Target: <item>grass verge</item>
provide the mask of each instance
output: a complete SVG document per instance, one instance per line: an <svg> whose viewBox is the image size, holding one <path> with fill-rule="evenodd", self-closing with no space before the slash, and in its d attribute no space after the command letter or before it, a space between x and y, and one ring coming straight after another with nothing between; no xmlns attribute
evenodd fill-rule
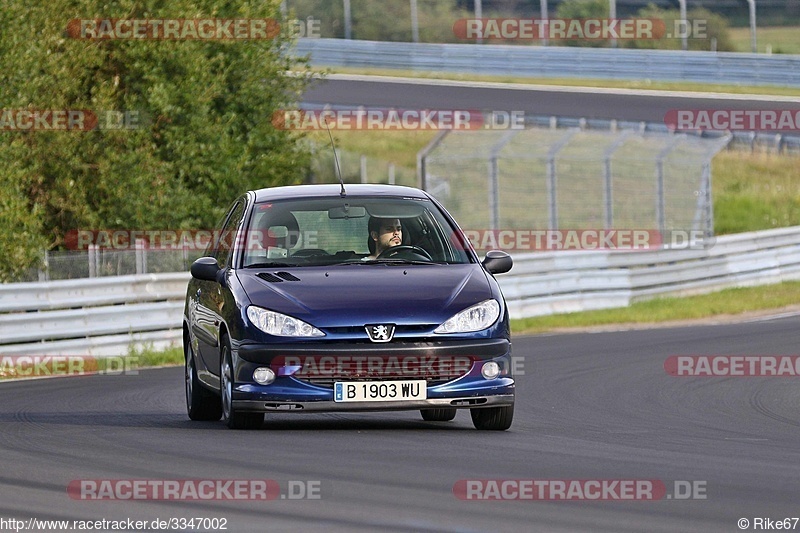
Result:
<svg viewBox="0 0 800 533"><path fill-rule="evenodd" d="M784 27L758 27L756 32L757 42L757 49L759 53L766 53L769 46L773 54L800 54L800 41L797 36L800 35L800 27L796 26L786 26ZM738 52L751 52L751 37L749 27L737 28L728 29L731 40Z"/></svg>
<svg viewBox="0 0 800 533"><path fill-rule="evenodd" d="M715 233L720 235L800 225L800 174L797 170L800 165L800 157L770 153L732 150L721 152L714 158L712 172L712 187Z"/></svg>
<svg viewBox="0 0 800 533"><path fill-rule="evenodd" d="M0 381L7 380L42 378L60 376L75 376L100 373L113 375L134 374L142 368L183 365L183 348L173 348L165 350L156 350L147 346L140 349L130 349L127 355L119 357L85 356L62 356L41 354L18 356L8 356L0 357Z"/></svg>
<svg viewBox="0 0 800 533"><path fill-rule="evenodd" d="M732 288L709 294L685 297L658 298L642 302L635 302L630 307L553 315L511 320L511 330L515 335L538 333L573 328L583 328L608 325L639 324L652 324L670 321L695 320L699 319L743 314L752 311L778 309L797 304L800 300L800 282L786 282L778 284L743 288Z"/></svg>
<svg viewBox="0 0 800 533"><path fill-rule="evenodd" d="M150 347L146 347L140 351L134 350L129 353L128 357L134 358L138 358L140 368L150 367L183 365L184 361L183 348L177 347L161 351L155 350Z"/></svg>

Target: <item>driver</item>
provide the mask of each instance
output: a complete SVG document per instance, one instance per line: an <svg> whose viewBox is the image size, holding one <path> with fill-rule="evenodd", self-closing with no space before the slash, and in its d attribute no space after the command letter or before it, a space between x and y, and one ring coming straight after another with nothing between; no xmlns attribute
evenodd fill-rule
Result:
<svg viewBox="0 0 800 533"><path fill-rule="evenodd" d="M402 226L399 219L395 218L393 219L370 217L368 224L369 234L370 240L374 242L374 253L370 255L367 259L375 259L388 248L398 246L402 244Z"/></svg>

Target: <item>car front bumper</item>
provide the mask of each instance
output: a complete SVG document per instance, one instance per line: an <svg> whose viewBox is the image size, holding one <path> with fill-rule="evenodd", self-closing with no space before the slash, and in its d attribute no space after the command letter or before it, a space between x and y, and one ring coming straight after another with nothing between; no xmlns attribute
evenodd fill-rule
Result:
<svg viewBox="0 0 800 533"><path fill-rule="evenodd" d="M345 402L323 401L299 402L256 401L250 400L234 400L233 405L237 410L259 412L294 412L389 411L446 408L467 409L506 406L514 405L514 394L509 394L476 397L446 398L436 398L424 400L384 402Z"/></svg>
<svg viewBox="0 0 800 533"><path fill-rule="evenodd" d="M235 365L236 384L232 393L233 407L243 411L270 412L383 411L446 408L481 408L514 405L515 384L511 372L511 344L506 338L424 342L404 342L380 344L370 343L304 343L273 345L261 344L242 344L238 346ZM373 357L427 357L438 358L469 357L472 365L463 373L444 382L428 383L425 399L384 401L335 402L332 388L298 378L289 371L285 373L275 364L282 359L321 356L330 358ZM278 377L270 385L259 385L251 378L255 369L266 365L276 370ZM498 362L505 371L495 379L486 379L481 372L482 365L489 361ZM413 375L365 377L341 376L338 381L357 379L372 381L386 381L416 379Z"/></svg>

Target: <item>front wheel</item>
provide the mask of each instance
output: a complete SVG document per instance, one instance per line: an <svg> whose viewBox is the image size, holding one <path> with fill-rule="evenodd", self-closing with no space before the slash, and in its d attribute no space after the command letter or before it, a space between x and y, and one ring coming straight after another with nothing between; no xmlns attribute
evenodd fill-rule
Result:
<svg viewBox="0 0 800 533"><path fill-rule="evenodd" d="M486 408L478 408L470 410L471 418L476 429L483 430L495 430L500 431L507 430L512 424L514 409L514 405L506 406Z"/></svg>
<svg viewBox="0 0 800 533"><path fill-rule="evenodd" d="M191 420L200 421L214 421L219 420L222 415L222 411L219 399L214 393L204 388L197 377L196 366L191 345L187 343L185 347L185 390L187 413Z"/></svg>
<svg viewBox="0 0 800 533"><path fill-rule="evenodd" d="M222 337L221 342L222 347L220 376L221 384L221 400L222 418L230 429L255 429L262 425L264 417L262 413L242 412L235 409L232 404L232 391L234 384L232 368L232 361L230 343L227 337Z"/></svg>

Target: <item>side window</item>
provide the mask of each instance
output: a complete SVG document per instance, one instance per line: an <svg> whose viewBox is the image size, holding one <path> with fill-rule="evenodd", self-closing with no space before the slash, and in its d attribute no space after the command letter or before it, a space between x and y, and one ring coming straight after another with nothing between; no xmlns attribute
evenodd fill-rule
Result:
<svg viewBox="0 0 800 533"><path fill-rule="evenodd" d="M214 226L208 243L202 256L215 257L219 242L218 235L229 216L233 207L228 210Z"/></svg>
<svg viewBox="0 0 800 533"><path fill-rule="evenodd" d="M221 268L226 268L229 264L238 229L241 225L244 213L245 201L239 200L232 209L225 225L220 232L218 244L215 252L213 255L217 260Z"/></svg>

